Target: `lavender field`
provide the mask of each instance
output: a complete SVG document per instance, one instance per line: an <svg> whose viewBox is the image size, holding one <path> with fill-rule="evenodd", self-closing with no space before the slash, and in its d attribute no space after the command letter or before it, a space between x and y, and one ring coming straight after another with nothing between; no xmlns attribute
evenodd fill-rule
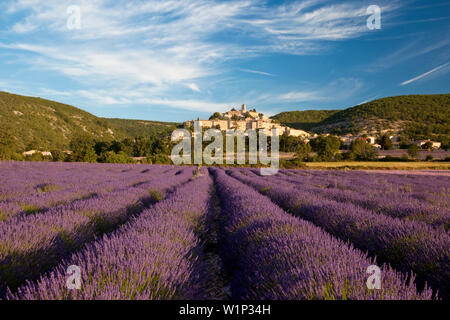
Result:
<svg viewBox="0 0 450 320"><path fill-rule="evenodd" d="M450 179L446 171L435 174L393 173L353 171L282 170L275 176L261 176L258 169L244 168L201 168L182 166L23 162L0 162L0 298L9 300L60 299L195 299L222 300L233 299L254 300L355 299L448 300L450 296ZM367 288L367 267L377 265L381 270L381 289ZM80 267L80 288L67 287L68 266Z"/></svg>

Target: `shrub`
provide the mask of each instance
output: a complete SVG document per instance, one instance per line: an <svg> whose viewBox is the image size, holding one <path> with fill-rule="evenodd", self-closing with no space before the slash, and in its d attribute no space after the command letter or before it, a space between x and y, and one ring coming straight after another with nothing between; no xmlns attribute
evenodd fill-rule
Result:
<svg viewBox="0 0 450 320"><path fill-rule="evenodd" d="M413 144L408 147L408 154L411 158L415 158L417 156L419 148L415 145Z"/></svg>
<svg viewBox="0 0 450 320"><path fill-rule="evenodd" d="M122 151L118 152L120 153L116 153L113 151L107 151L103 153L102 153L99 158L100 162L107 163L133 163L133 160L126 154Z"/></svg>
<svg viewBox="0 0 450 320"><path fill-rule="evenodd" d="M65 153L59 150L52 150L51 152L53 161L60 162L66 161L65 160L67 156Z"/></svg>
<svg viewBox="0 0 450 320"><path fill-rule="evenodd" d="M360 140L357 140L352 142L351 147L351 157L356 160L363 161L371 160L375 159L376 155L376 153L372 146L372 145Z"/></svg>
<svg viewBox="0 0 450 320"><path fill-rule="evenodd" d="M164 154L156 154L147 158L149 162L149 160L150 160L152 164L172 164L172 162L168 155Z"/></svg>

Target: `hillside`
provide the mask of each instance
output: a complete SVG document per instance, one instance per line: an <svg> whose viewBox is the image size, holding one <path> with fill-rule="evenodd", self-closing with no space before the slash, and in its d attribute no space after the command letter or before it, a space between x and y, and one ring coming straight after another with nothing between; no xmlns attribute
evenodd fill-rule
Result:
<svg viewBox="0 0 450 320"><path fill-rule="evenodd" d="M326 132L339 134L350 133L360 133L362 132L373 133L383 130L404 131L411 136L426 136L432 134L450 134L450 94L440 94L436 95L416 95L398 96L379 99L343 110L332 112L328 111L330 116L325 117L326 113L322 113L324 118L310 126L310 130L316 132ZM284 112L272 117L276 119L280 117L284 119L283 124L301 127L303 123L310 123L311 116L310 111L304 111L306 118L301 118L302 113L298 111ZM319 119L319 114L316 119Z"/></svg>
<svg viewBox="0 0 450 320"><path fill-rule="evenodd" d="M165 122L154 121L140 120L118 119L111 119L101 118L107 121L108 125L113 131L122 132L131 137L144 136L157 136L162 134L166 135L170 132L171 133L176 127L179 123Z"/></svg>
<svg viewBox="0 0 450 320"><path fill-rule="evenodd" d="M270 118L278 121L283 124L293 128L298 129L309 131L323 121L341 110L308 110L304 111L297 111L283 112L276 115Z"/></svg>
<svg viewBox="0 0 450 320"><path fill-rule="evenodd" d="M72 136L77 133L85 133L98 140L107 141L115 139L120 140L126 138L132 138L140 135L144 136L161 134L165 134L174 128L176 124L149 121L100 118L82 110L72 106L40 98L17 95L4 92L0 92L0 135L6 133L14 139L15 148L18 152L31 149L57 149L64 150L68 148Z"/></svg>

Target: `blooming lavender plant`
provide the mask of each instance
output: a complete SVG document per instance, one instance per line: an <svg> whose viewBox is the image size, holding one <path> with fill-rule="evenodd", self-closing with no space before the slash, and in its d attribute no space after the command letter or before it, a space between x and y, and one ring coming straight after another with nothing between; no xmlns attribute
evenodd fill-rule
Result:
<svg viewBox="0 0 450 320"><path fill-rule="evenodd" d="M390 263L395 269L407 273L412 271L416 273L418 281L422 284L426 282L433 288L439 291L439 296L448 297L450 285L450 237L444 230L437 230L423 223L398 219L374 213L351 203L341 203L326 199L316 193L313 193L293 185L289 187L276 182L272 183L261 177L245 175L236 170L227 171L234 177L250 185L271 198L274 202L295 215L312 222L333 235L346 241L350 241L356 247L376 257L379 261Z"/></svg>
<svg viewBox="0 0 450 320"><path fill-rule="evenodd" d="M373 185L367 184L367 174L359 175L354 176L350 179L338 173L324 179L304 179L304 176L297 175L293 176L283 174L264 178L272 182L276 181L289 187L289 182L300 185L303 190L313 193L319 194L325 198L346 203L352 203L377 213L384 214L388 216L410 220L422 221L435 227L449 230L450 226L450 210L448 206L432 204L430 202L418 199L419 195L417 189L414 195L410 192L401 192L388 187L384 184L377 189L376 182Z"/></svg>
<svg viewBox="0 0 450 320"><path fill-rule="evenodd" d="M240 299L431 299L432 291L426 288L422 293L418 293L412 279L407 283L405 276L393 270L388 266L383 265L383 290L368 290L366 286L366 268L376 262L360 251L333 237L311 223L291 216L265 197L234 179L226 175L224 171L217 169L211 169L215 176L218 193L223 203L225 251L227 264L234 274L232 286L233 298Z"/></svg>
<svg viewBox="0 0 450 320"><path fill-rule="evenodd" d="M164 200L146 210L139 216L112 233L90 244L61 263L47 275L43 275L38 281L19 288L16 294L8 293L8 299L158 299L191 299L202 298L202 281L199 277L202 266L202 255L201 244L195 232L199 220L206 214L210 205L212 181L208 175L202 175L177 189ZM68 290L65 285L67 265L78 265L82 276L80 290Z"/></svg>
<svg viewBox="0 0 450 320"><path fill-rule="evenodd" d="M0 292L4 292L7 286L13 289L28 279L32 279L58 263L60 259L97 236L110 231L140 212L149 205L163 198L165 193L170 191L175 187L187 181L193 175L193 168L185 167L180 173L180 168L172 168L170 172L162 175L155 180L129 188L120 189L103 196L70 203L64 206L54 208L42 214L14 218L0 224Z"/></svg>

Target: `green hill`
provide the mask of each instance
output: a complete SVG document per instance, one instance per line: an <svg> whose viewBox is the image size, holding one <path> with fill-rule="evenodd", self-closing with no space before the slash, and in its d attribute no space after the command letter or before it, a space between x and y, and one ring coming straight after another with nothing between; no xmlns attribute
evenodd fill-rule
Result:
<svg viewBox="0 0 450 320"><path fill-rule="evenodd" d="M283 112L276 115L270 118L277 120L281 123L288 126L293 128L298 129L309 131L320 123L324 120L341 110L307 110L305 111L297 111Z"/></svg>
<svg viewBox="0 0 450 320"><path fill-rule="evenodd" d="M98 140L107 141L116 139L133 138L137 136L145 136L166 134L174 129L176 124L148 121L99 118L87 112L69 105L34 97L30 97L0 92L0 137L6 134L14 140L15 149L19 152L32 149L41 149L45 150L56 149L64 150L68 148L72 135L79 133L85 133Z"/></svg>
<svg viewBox="0 0 450 320"><path fill-rule="evenodd" d="M177 127L178 123L166 122L153 121L141 120L117 119L103 119L107 121L108 125L113 131L122 132L131 137L144 136L155 136L166 135L170 133Z"/></svg>
<svg viewBox="0 0 450 320"><path fill-rule="evenodd" d="M343 110L336 111L322 110L317 114L311 113L311 111L300 111L284 112L272 117L275 119L280 118L282 124L296 126L300 128L306 123L310 130L316 132L324 132L340 134L349 133L359 133L363 132L372 133L384 130L402 131L413 137L428 136L434 134L450 134L450 94L438 94L434 95L413 95L389 97L376 100ZM317 120L315 123L310 119ZM319 118L323 115L323 119Z"/></svg>

